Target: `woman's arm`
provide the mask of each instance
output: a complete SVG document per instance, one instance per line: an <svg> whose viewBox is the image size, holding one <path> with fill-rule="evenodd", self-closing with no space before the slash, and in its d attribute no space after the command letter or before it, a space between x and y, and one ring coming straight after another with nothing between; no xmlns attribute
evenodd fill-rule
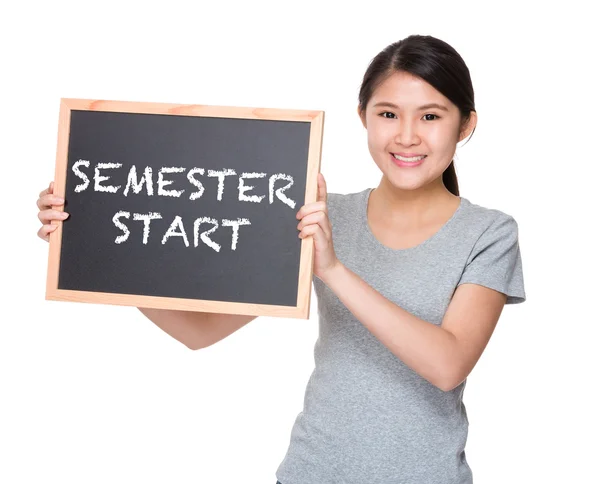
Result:
<svg viewBox="0 0 600 484"><path fill-rule="evenodd" d="M478 284L462 284L456 289L440 326L419 318L386 298L340 262L335 253L332 236L332 227L328 214L326 184L323 175L318 175L318 201L303 206L296 215L299 220L300 239L312 235L315 249L313 266L314 274L322 280L357 319L398 358L429 382L444 391L451 391L466 378L476 364L491 336L507 298L506 294Z"/></svg>
<svg viewBox="0 0 600 484"><path fill-rule="evenodd" d="M323 280L360 322L396 356L429 382L444 391L451 391L466 378L476 364L491 336L506 300L506 294L475 284L463 284L457 288L440 326L421 319L390 301L342 264L338 264L324 276Z"/></svg>
<svg viewBox="0 0 600 484"><path fill-rule="evenodd" d="M225 338L256 318L257 316L226 314L208 313L174 310L138 308L144 315L165 332L191 349L195 350L207 347Z"/></svg>

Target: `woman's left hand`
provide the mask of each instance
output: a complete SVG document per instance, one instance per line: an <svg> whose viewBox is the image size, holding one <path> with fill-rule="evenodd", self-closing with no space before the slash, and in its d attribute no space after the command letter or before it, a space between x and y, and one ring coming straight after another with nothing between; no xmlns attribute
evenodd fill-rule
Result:
<svg viewBox="0 0 600 484"><path fill-rule="evenodd" d="M304 205L297 213L296 218L301 219L297 227L300 230L299 237L304 238L307 236L312 236L314 241L314 247L315 251L314 255L313 272L319 279L323 280L331 271L337 267L340 263L336 256L333 245L332 234L332 227L328 216L327 203L327 189L325 180L323 175L319 172L318 177L318 196L316 202Z"/></svg>

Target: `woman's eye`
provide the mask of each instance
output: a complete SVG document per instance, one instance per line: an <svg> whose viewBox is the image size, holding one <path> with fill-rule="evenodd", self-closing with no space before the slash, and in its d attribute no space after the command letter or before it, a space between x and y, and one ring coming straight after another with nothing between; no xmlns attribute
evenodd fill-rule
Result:
<svg viewBox="0 0 600 484"><path fill-rule="evenodd" d="M394 119L395 115L394 113L390 112L383 112L379 115L387 119ZM425 119L428 121L432 121L436 119L440 118L440 117L434 114L430 113L427 114L423 116L432 116L435 118L431 119ZM387 116L387 115L391 115L392 116Z"/></svg>

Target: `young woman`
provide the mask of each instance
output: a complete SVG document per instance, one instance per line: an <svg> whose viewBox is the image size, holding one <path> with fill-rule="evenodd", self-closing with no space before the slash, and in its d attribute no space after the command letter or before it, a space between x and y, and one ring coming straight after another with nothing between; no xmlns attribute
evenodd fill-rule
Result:
<svg viewBox="0 0 600 484"><path fill-rule="evenodd" d="M276 473L279 484L347 483L352 484L465 484L474 482L465 454L468 420L462 398L466 380L491 337L504 305L525 302L525 297L517 222L503 211L479 206L460 196L453 161L457 144L474 131L477 118L469 70L458 53L448 44L431 36L412 35L385 48L371 61L360 87L358 113L367 132L369 152L383 174L379 186L348 194L328 194L323 176L318 177L318 201L304 205L297 214L299 237L313 237L315 247L314 284L318 300L319 336L315 346L315 367L307 386L303 410L297 417L292 430L289 448ZM191 348L202 348L221 340L255 318L251 316L208 314L139 308L154 323ZM53 195L52 185L39 195L40 237L46 239L55 228L51 220L63 220L65 215L50 208L63 202Z"/></svg>

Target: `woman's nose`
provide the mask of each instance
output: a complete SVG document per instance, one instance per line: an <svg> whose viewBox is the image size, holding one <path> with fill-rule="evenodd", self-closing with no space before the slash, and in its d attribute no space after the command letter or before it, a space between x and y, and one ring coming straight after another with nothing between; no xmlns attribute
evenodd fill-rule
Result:
<svg viewBox="0 0 600 484"><path fill-rule="evenodd" d="M408 146L412 145L419 141L419 138L416 127L411 123L405 123L400 125L396 133L394 140L397 144L401 145Z"/></svg>

